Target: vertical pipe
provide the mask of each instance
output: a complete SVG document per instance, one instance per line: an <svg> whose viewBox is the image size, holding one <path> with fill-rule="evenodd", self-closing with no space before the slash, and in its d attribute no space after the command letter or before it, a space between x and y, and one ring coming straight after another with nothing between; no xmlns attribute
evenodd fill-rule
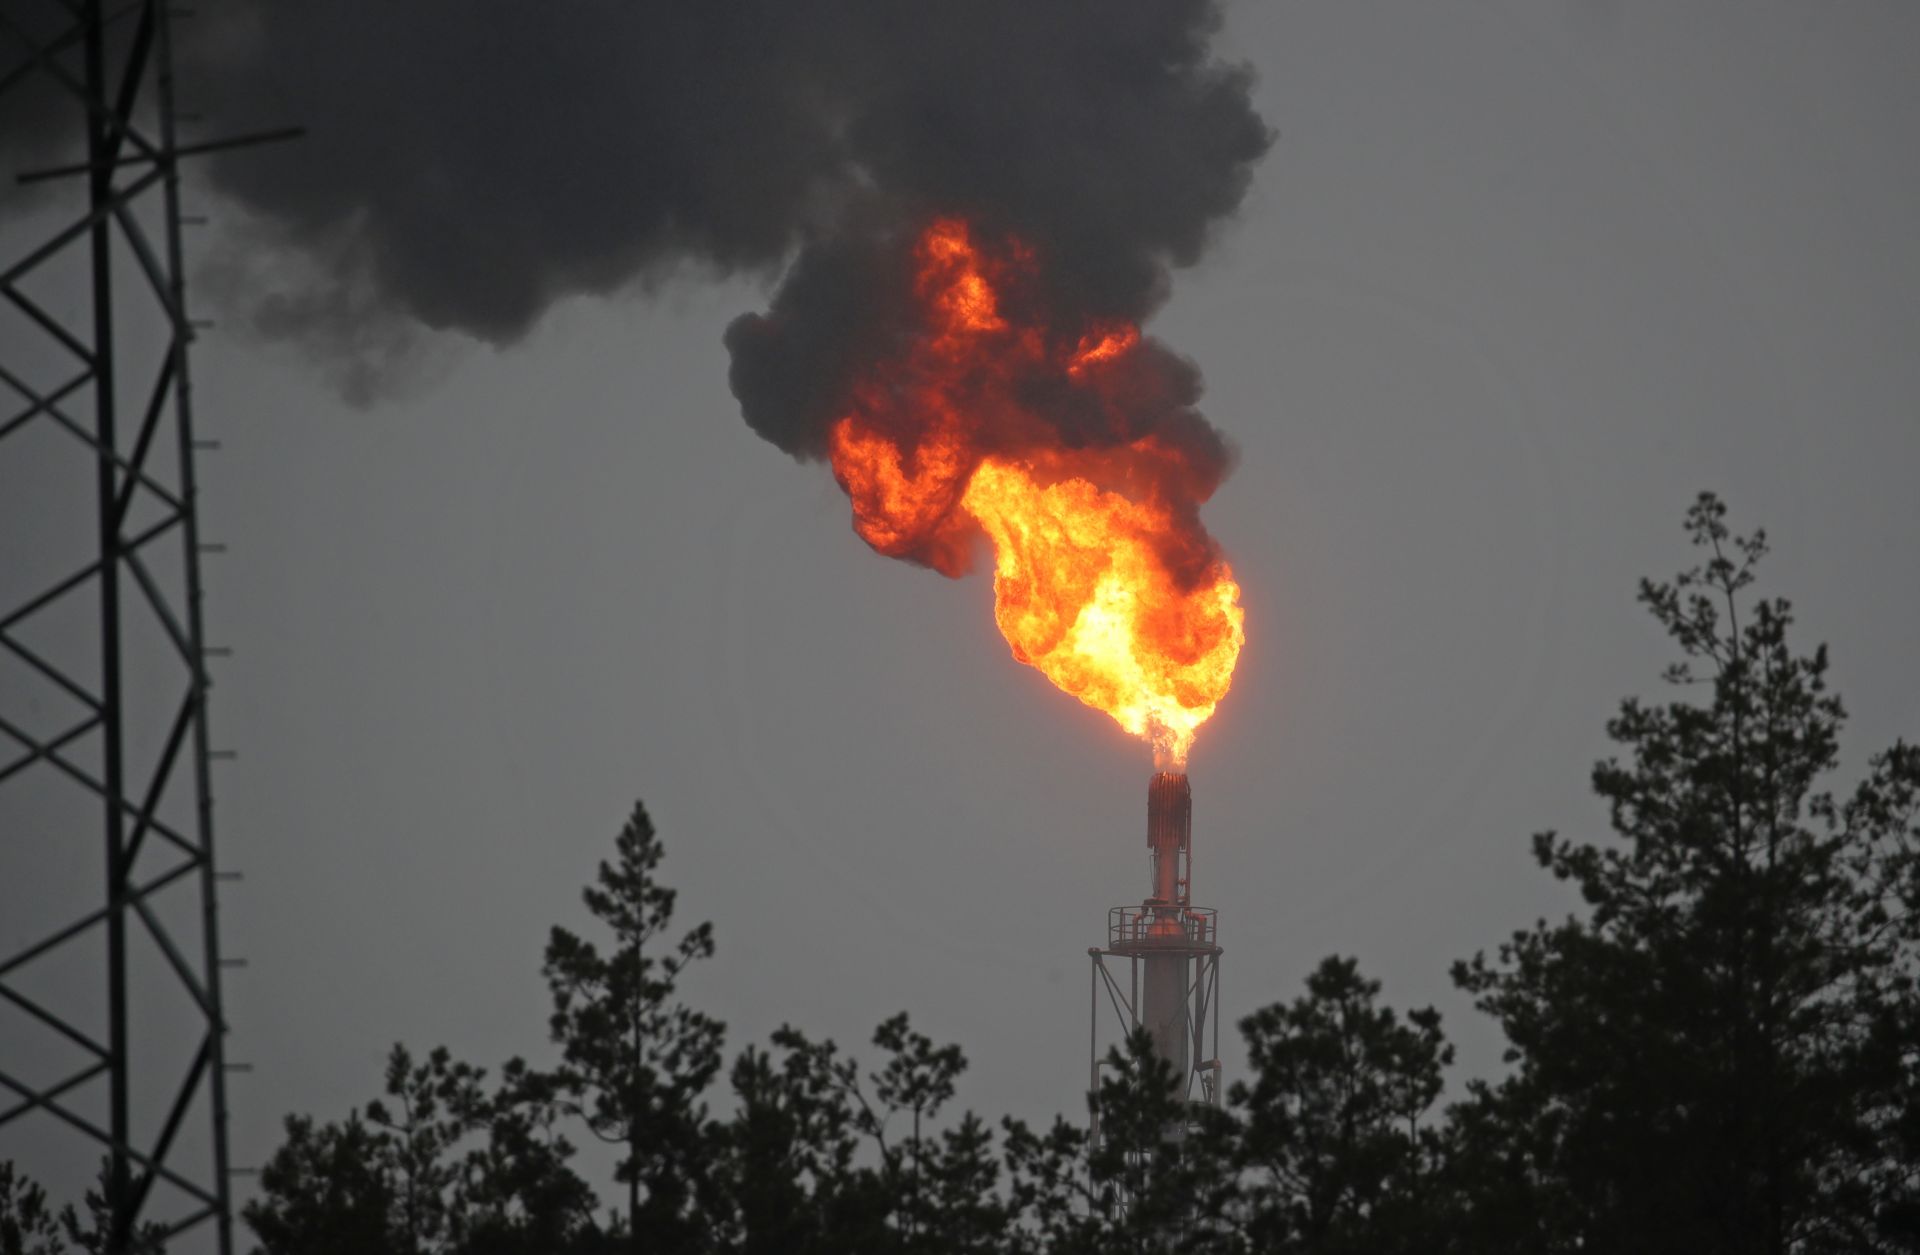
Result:
<svg viewBox="0 0 1920 1255"><path fill-rule="evenodd" d="M106 1250L112 1255L125 1252L131 1230L128 1146L130 1142L126 940L127 873L122 805L124 782L119 600L120 548L115 507L118 485L114 458L117 448L111 266L111 203L117 135L106 68L104 16L101 0L87 0L83 11L85 75L91 108L87 123L89 201L93 219L89 232L93 314L92 372L95 397L96 482L100 588L102 733L107 911L109 1098L110 1149L106 1186L109 1221Z"/></svg>
<svg viewBox="0 0 1920 1255"><path fill-rule="evenodd" d="M1178 803L1180 838L1178 849L1178 863L1176 877L1176 888L1178 899L1182 906L1191 905L1191 874L1192 842L1191 791L1187 777L1183 773L1179 778L1179 798Z"/></svg>
<svg viewBox="0 0 1920 1255"><path fill-rule="evenodd" d="M1149 784L1147 839L1151 855L1153 879L1151 900L1164 904L1184 903L1185 896L1180 883L1180 862L1190 844L1191 792L1187 777L1182 773L1162 772L1153 776Z"/></svg>
<svg viewBox="0 0 1920 1255"><path fill-rule="evenodd" d="M1215 1107L1224 1106L1224 1097L1222 1093L1220 1060L1221 1053L1219 1019L1220 1015L1220 953L1216 950L1213 959L1213 1044L1210 1056L1215 1062Z"/></svg>
<svg viewBox="0 0 1920 1255"><path fill-rule="evenodd" d="M179 178L173 159L176 131L170 12L160 0L147 0L155 9L158 37L156 79L161 148L168 166L163 181L168 274L171 296L182 321L174 326L171 342L183 520L188 635L192 650L193 749L199 847L204 979L208 999L209 1095L213 1128L214 1192L219 1203L215 1218L218 1255L230 1255L232 1247L224 1006L220 954L210 755L210 737L199 538L193 416L188 357L188 323L181 232Z"/></svg>
<svg viewBox="0 0 1920 1255"><path fill-rule="evenodd" d="M1098 1081L1099 1065L1097 1042L1098 998L1099 973L1101 966L1100 952L1090 947L1090 997L1089 1042L1090 1078L1089 1086L1090 1146L1097 1147L1099 1134Z"/></svg>
<svg viewBox="0 0 1920 1255"><path fill-rule="evenodd" d="M1189 1004L1191 1008L1188 1025L1191 1033L1191 1057L1197 1067L1209 1057L1206 1052L1206 1021L1212 992L1209 982L1212 970L1209 958L1203 956L1195 961L1195 978Z"/></svg>
<svg viewBox="0 0 1920 1255"><path fill-rule="evenodd" d="M1185 773L1161 772L1151 778L1148 797L1148 842L1152 855L1154 879L1148 905L1153 916L1145 942L1179 948L1172 953L1149 953L1144 960L1146 969L1141 1012L1158 1053L1171 1065L1184 1084L1189 1078L1188 1021L1190 957L1183 944L1187 941L1184 911L1188 896L1180 879L1180 861L1190 842L1191 790Z"/></svg>
<svg viewBox="0 0 1920 1255"><path fill-rule="evenodd" d="M1190 957L1186 951L1167 954L1149 954L1142 961L1145 967L1142 1015L1156 1051L1170 1065L1184 1087L1189 1078L1188 1035L1188 1012Z"/></svg>

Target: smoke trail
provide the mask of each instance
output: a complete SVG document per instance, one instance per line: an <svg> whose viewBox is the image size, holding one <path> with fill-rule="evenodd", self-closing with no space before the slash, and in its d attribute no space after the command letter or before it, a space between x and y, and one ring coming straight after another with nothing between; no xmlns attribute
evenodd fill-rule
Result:
<svg viewBox="0 0 1920 1255"><path fill-rule="evenodd" d="M886 0L309 0L232 0L179 24L183 105L204 116L207 135L298 121L309 129L301 142L210 159L215 186L251 212L254 252L228 260L271 291L253 298L255 326L353 366L363 387L374 388L419 328L457 330L498 344L516 340L559 298L652 285L681 274L788 273L769 315L733 327L734 384L754 428L791 453L819 454L822 418L858 347L882 325L907 239L928 213L947 213L1029 240L1048 261L1044 300L1077 314L1137 319L1164 297L1168 268L1195 260L1211 226L1235 210L1270 134L1250 105L1251 73L1213 58L1217 0L984 0L928 5ZM0 153L44 149L41 111L23 107L0 119Z"/></svg>

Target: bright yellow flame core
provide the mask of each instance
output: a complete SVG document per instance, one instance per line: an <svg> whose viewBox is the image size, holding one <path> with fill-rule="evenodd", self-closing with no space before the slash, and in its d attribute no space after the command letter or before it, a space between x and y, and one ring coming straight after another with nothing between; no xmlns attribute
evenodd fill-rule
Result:
<svg viewBox="0 0 1920 1255"><path fill-rule="evenodd" d="M991 538L995 551L995 619L1018 660L1038 668L1057 688L1112 716L1126 731L1152 740L1157 757L1170 764L1184 763L1197 730L1227 691L1244 637L1244 612L1238 603L1240 589L1223 565L1216 581L1187 592L1176 588L1151 543L1155 532L1165 526L1164 512L1074 477L1043 486L1024 468L990 459L980 463L961 501Z"/></svg>

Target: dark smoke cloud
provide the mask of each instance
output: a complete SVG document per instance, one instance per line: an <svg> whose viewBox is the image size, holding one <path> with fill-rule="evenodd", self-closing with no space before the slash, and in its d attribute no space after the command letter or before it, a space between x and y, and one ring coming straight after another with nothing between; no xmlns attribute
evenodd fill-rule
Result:
<svg viewBox="0 0 1920 1255"><path fill-rule="evenodd" d="M254 291L254 326L314 348L361 393L377 387L418 329L452 329L500 344L520 338L556 299L650 285L683 274L788 273L767 319L733 327L734 383L756 428L793 454L818 453L818 423L863 332L884 315L884 264L928 211L955 213L1033 241L1048 258L1047 300L1083 314L1141 317L1165 295L1167 267L1196 259L1212 226L1235 209L1270 134L1249 103L1250 73L1212 59L1216 0L441 0L226 0L178 26L182 106L203 115L205 135L303 123L304 140L207 159L216 188L247 209L255 259L228 259L225 287ZM0 150L40 147L19 115L0 119Z"/></svg>

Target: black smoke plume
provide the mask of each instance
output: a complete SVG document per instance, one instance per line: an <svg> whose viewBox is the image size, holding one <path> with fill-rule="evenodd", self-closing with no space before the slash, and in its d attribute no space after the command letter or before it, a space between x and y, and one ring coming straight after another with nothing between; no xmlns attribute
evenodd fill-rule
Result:
<svg viewBox="0 0 1920 1255"><path fill-rule="evenodd" d="M887 318L888 266L928 214L951 214L1030 241L1046 259L1047 299L1078 316L1142 318L1165 296L1168 269L1195 261L1215 224L1235 210L1271 134L1250 104L1251 72L1217 60L1209 47L1221 19L1213 0L384 0L226 0L179 25L180 95L213 135L299 122L303 141L209 158L213 184L248 210L264 265L243 270L255 327L344 362L367 387L421 329L452 329L499 344L520 338L555 300L706 274L786 274L771 310L730 327L734 387L755 430L798 457L820 453L822 424L865 337ZM0 152L16 127L0 117Z"/></svg>

